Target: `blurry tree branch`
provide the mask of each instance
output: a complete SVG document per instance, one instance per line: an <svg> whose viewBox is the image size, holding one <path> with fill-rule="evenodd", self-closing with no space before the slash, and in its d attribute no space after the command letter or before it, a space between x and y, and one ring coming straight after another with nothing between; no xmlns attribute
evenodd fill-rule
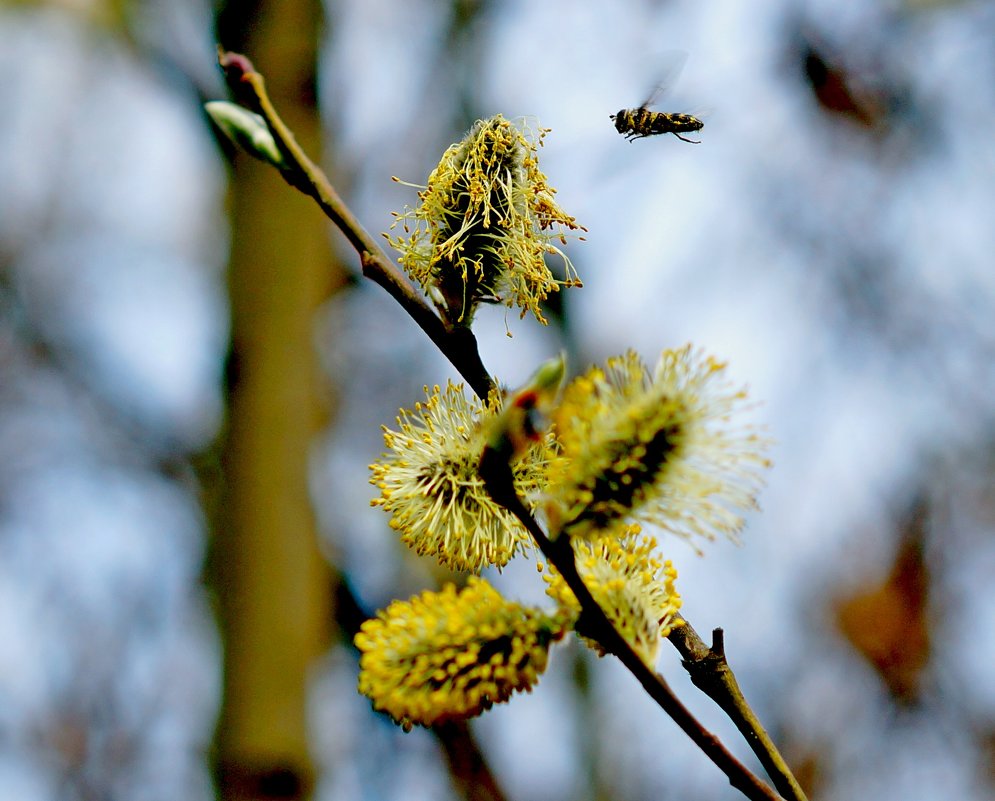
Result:
<svg viewBox="0 0 995 801"><path fill-rule="evenodd" d="M295 194L275 191L272 173L253 159L237 159L231 187L231 250L228 281L232 331L227 371L228 395L227 425L222 445L222 496L214 528L209 569L217 597L224 648L224 694L216 738L217 779L222 800L243 801L278 798L299 801L311 797L315 779L307 716L309 685L314 662L327 649L333 617L329 567L321 551L309 495L308 458L315 436L326 424L328 390L313 345L313 316L336 284L326 232L320 217L305 213L309 203ZM263 61L272 65L272 83L299 135L313 148L320 142L320 125L309 88L316 68L317 42L301 40L300 29L313 27L322 10L316 0L297 0L282 3L228 4L224 35L249 39Z"/></svg>

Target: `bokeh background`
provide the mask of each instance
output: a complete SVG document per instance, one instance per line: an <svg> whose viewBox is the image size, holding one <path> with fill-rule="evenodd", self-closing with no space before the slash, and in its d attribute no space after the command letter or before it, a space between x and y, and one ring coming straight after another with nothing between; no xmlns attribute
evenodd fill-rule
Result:
<svg viewBox="0 0 995 801"><path fill-rule="evenodd" d="M632 346L646 357L689 341L727 360L777 442L768 486L739 546L716 542L700 557L679 541L661 543L678 568L686 615L701 633L721 625L739 682L814 799L991 799L995 782L995 5L981 2L572 2L202 2L198 0L67 1L0 5L0 799L500 799L733 799L741 797L618 667L571 644L559 648L537 690L455 731L401 733L358 696L349 632L364 613L450 578L403 550L370 500L367 466L382 450L379 427L454 373L380 288L359 279L356 258L316 209L268 170L219 143L200 106L223 95L214 43L245 51L265 74L279 109L371 232L383 231L415 191L389 179L423 182L443 149L481 115L531 116L553 129L540 157L562 206L590 230L568 249L586 285L559 298L547 329L499 308L483 310L476 327L487 366L512 385L544 358L565 349L575 370ZM662 79L672 83L659 108L704 114L700 146L665 137L624 143L607 115L639 104ZM756 764L728 721L686 681L675 651L664 645L659 668L686 702L748 765ZM541 600L534 564L521 563L492 578L510 595Z"/></svg>

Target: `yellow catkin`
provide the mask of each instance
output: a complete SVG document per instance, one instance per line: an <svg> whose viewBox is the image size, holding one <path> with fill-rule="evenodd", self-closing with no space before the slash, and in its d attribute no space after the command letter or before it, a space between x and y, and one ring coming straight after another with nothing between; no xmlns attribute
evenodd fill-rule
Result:
<svg viewBox="0 0 995 801"><path fill-rule="evenodd" d="M425 592L406 601L396 601L364 623L355 639L360 656L359 692L370 698L375 708L386 713L407 729L414 725L425 726L472 717L520 691L530 691L546 667L550 643L561 638L567 629L567 618L508 601L484 580L473 576L461 591L451 584L436 592Z"/></svg>
<svg viewBox="0 0 995 801"><path fill-rule="evenodd" d="M400 225L404 235L386 237L400 255L399 261L410 276L420 283L450 325L469 326L479 302L497 302L520 309L523 317L528 311L545 324L539 303L562 287L582 285L568 257L552 241L566 241L563 231L581 229L574 219L563 212L552 198L555 193L538 167L537 150L548 130L539 128L537 136L498 115L476 123L462 141L449 147L419 193L419 205L397 214L393 229ZM555 254L563 259L565 278L557 279L545 264L546 254Z"/></svg>

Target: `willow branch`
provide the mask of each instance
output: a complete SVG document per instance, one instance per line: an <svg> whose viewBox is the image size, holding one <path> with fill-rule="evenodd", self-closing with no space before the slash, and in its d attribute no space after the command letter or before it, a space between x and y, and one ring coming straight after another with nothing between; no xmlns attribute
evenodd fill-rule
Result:
<svg viewBox="0 0 995 801"><path fill-rule="evenodd" d="M468 328L448 328L406 276L396 267L339 196L322 170L306 155L273 106L266 91L264 78L244 55L219 50L219 61L236 101L263 117L284 160L279 172L287 183L313 199L359 254L363 275L383 287L424 331L479 397L485 398L494 384L480 357L475 336ZM650 696L727 776L731 785L753 801L777 801L780 797L736 759L715 736L702 726L674 694L664 679L644 664L607 617L577 572L574 554L567 538L551 542L516 495L510 482L511 474L506 461L486 472L482 462L481 471L495 500L513 512L535 539L543 553L570 586L582 609L578 626L620 660ZM793 801L806 801L800 789L742 695L723 656L721 670L705 652L714 654L687 623L671 634L671 640L686 659L684 663L695 684L729 714L758 755L780 791ZM686 639L676 634L686 629ZM506 472L509 484L502 489Z"/></svg>
<svg viewBox="0 0 995 801"><path fill-rule="evenodd" d="M396 267L339 196L324 173L304 152L289 129L278 115L267 94L263 76L255 71L247 56L219 49L219 63L223 70L229 87L238 102L264 119L284 160L280 172L286 182L314 200L325 214L340 230L359 255L363 275L381 286L392 296L449 360L478 396L486 397L493 383L481 360L475 336L468 328L448 328L403 273Z"/></svg>
<svg viewBox="0 0 995 801"><path fill-rule="evenodd" d="M696 687L714 701L730 718L755 753L778 791L789 801L808 801L805 794L771 738L746 700L725 655L723 630L719 628L714 630L712 645L708 646L689 623L681 617L683 624L672 629L667 638L682 656L682 664Z"/></svg>
<svg viewBox="0 0 995 801"><path fill-rule="evenodd" d="M647 666L618 631L594 598L578 572L573 549L567 536L551 541L521 501L513 485L513 476L505 454L496 449L486 448L480 463L480 474L492 498L515 515L532 536L545 556L561 575L576 597L581 607L581 616L576 625L586 636L596 640L606 651L615 655L640 683L649 696L673 719L681 729L727 777L731 785L753 801L777 801L780 797L728 751L718 738L706 729L679 700L663 678Z"/></svg>

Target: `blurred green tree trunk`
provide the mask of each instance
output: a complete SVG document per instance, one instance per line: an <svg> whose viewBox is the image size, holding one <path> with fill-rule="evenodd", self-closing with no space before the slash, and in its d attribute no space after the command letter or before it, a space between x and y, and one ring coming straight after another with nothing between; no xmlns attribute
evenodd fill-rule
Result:
<svg viewBox="0 0 995 801"><path fill-rule="evenodd" d="M327 227L313 203L284 184L275 170L247 157L238 156L231 194L232 245L229 278L232 319L229 414L223 458L224 488L213 556L225 653L223 708L217 734L218 781L223 799L300 799L309 797L314 779L307 738L307 689L309 668L327 645L332 613L332 579L320 551L308 491L308 452L325 417L323 384L313 342L314 310L328 297L334 282ZM223 46L245 52L266 78L270 95L306 150L315 158L320 150L320 128L313 94L321 4L312 0L265 0L257 3L229 2L219 16L218 35Z"/></svg>

